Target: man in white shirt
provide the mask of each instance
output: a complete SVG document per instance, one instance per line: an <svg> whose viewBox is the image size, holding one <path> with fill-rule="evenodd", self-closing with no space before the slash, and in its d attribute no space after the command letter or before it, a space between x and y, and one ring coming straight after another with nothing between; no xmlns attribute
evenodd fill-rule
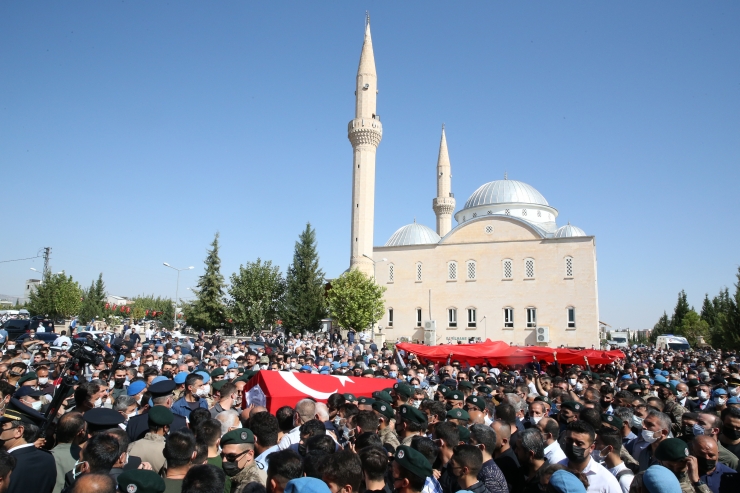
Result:
<svg viewBox="0 0 740 493"><path fill-rule="evenodd" d="M296 405L293 416L293 422L294 428L288 433L284 435L278 444L279 449L283 450L300 441L300 426L304 423L315 418L316 418L316 404L313 400L307 399L301 399Z"/></svg>
<svg viewBox="0 0 740 493"><path fill-rule="evenodd" d="M592 458L605 466L611 474L613 474L619 483L623 493L628 493L635 475L624 463L620 456L620 452L622 447L622 439L621 432L607 427L605 422L605 424L598 433L595 442L595 449ZM621 420L613 416L609 416L613 421L617 421L615 426L622 425Z"/></svg>
<svg viewBox="0 0 740 493"><path fill-rule="evenodd" d="M543 437L546 446L544 452L547 460L549 464L554 464L566 459L565 455L557 440L560 432L558 422L554 419L546 417L543 417L536 425Z"/></svg>
<svg viewBox="0 0 740 493"><path fill-rule="evenodd" d="M53 346L60 347L65 345L67 346L71 346L71 342L70 338L66 336L66 331L62 331L60 336L56 338L53 344Z"/></svg>
<svg viewBox="0 0 740 493"><path fill-rule="evenodd" d="M568 424L565 437L565 451L566 459L559 462L561 465L579 472L585 475L589 482L588 493L622 493L621 487L615 476L610 473L606 468L595 461L591 456L595 446L595 432L592 426L585 422L578 420Z"/></svg>

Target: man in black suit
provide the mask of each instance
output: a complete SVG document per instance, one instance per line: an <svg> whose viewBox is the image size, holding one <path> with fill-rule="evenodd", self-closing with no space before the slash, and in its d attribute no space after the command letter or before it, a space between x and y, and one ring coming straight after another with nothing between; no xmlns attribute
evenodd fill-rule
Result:
<svg viewBox="0 0 740 493"><path fill-rule="evenodd" d="M0 420L1 431L0 438L3 447L16 461L16 467L10 478L8 493L51 493L54 489L56 477L56 467L54 458L49 452L35 447L34 443L40 436L40 426L45 422L42 414L23 404L17 399L12 398Z"/></svg>
<svg viewBox="0 0 740 493"><path fill-rule="evenodd" d="M173 393L176 387L175 381L167 379L159 381L150 385L149 392L153 398L151 398L153 406L163 406L170 409L174 401ZM142 414L129 419L126 430L132 442L143 438L149 430L148 418L147 414ZM174 432L188 427L185 417L175 415L174 420L170 426L170 432Z"/></svg>

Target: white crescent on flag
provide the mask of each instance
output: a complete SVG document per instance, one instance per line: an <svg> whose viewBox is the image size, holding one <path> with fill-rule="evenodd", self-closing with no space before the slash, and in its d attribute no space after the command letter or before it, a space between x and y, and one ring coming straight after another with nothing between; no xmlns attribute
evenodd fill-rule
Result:
<svg viewBox="0 0 740 493"><path fill-rule="evenodd" d="M327 393L316 390L299 381L294 372L278 372L279 375L292 387L302 393L319 400L327 400L332 394L336 393L338 389Z"/></svg>

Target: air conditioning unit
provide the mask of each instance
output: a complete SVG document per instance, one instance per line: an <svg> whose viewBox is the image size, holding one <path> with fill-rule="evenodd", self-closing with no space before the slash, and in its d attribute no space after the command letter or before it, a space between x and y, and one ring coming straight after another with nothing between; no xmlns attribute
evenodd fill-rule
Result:
<svg viewBox="0 0 740 493"><path fill-rule="evenodd" d="M539 343L549 343L550 341L549 327L537 327L536 330L536 342Z"/></svg>
<svg viewBox="0 0 740 493"><path fill-rule="evenodd" d="M436 321L430 320L432 321L424 321L424 344L430 346L436 345Z"/></svg>

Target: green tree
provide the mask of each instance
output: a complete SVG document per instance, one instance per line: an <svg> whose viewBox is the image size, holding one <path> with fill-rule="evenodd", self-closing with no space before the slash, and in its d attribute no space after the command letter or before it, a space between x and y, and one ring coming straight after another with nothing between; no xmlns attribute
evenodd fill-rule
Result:
<svg viewBox="0 0 740 493"><path fill-rule="evenodd" d="M79 323L86 324L94 319L103 319L106 315L105 310L106 294L105 285L102 276L100 272L98 279L92 282L90 287L84 291L82 304L79 309Z"/></svg>
<svg viewBox="0 0 740 493"><path fill-rule="evenodd" d="M707 338L709 335L709 331L710 327L708 323L700 317L700 316L696 311L692 309L684 316L680 329L680 333L686 338L691 346L696 346L699 337Z"/></svg>
<svg viewBox="0 0 740 493"><path fill-rule="evenodd" d="M709 327L714 328L716 324L717 320L717 314L714 303L709 299L708 294L705 294L705 298L704 298L701 311L700 318L707 323Z"/></svg>
<svg viewBox="0 0 740 493"><path fill-rule="evenodd" d="M319 259L317 251L315 231L308 222L305 229L301 234L295 245L293 261L287 271L285 301L280 314L284 328L291 332L298 332L302 331L315 332L321 329L321 321L327 314L324 283L324 273L319 267Z"/></svg>
<svg viewBox="0 0 740 493"><path fill-rule="evenodd" d="M724 294L721 291L717 304L718 311L717 318L717 323L712 334L712 346L727 349L740 349L740 268L738 268L737 276L737 281L735 284L735 292L733 296L729 296L729 291L725 289Z"/></svg>
<svg viewBox="0 0 740 493"><path fill-rule="evenodd" d="M80 308L81 302L82 291L78 283L64 273L54 274L46 273L41 284L39 284L36 290L31 292L29 296L28 307L29 312L33 315L45 315L54 318L67 318L77 313Z"/></svg>
<svg viewBox="0 0 740 493"><path fill-rule="evenodd" d="M212 332L226 322L226 314L224 300L224 278L220 271L221 263L219 256L219 233L216 233L210 249L205 260L205 271L197 283L196 298L192 303L182 306L189 325L194 328Z"/></svg>
<svg viewBox="0 0 740 493"><path fill-rule="evenodd" d="M671 321L668 317L665 311L664 314L660 317L659 321L655 325L650 335L650 342L654 344L656 341L658 336L664 334L671 332Z"/></svg>
<svg viewBox="0 0 740 493"><path fill-rule="evenodd" d="M171 330L174 328L174 304L173 300L169 298L155 297L152 295L139 295L132 300L131 309L131 315L134 320L146 319L149 320L157 320L161 322L164 328ZM155 312L159 314L156 317L152 314Z"/></svg>
<svg viewBox="0 0 740 493"><path fill-rule="evenodd" d="M380 320L384 313L383 294L387 288L377 285L373 279L356 269L351 269L331 282L331 287L327 293L327 300L331 317L341 327L347 330L364 331Z"/></svg>
<svg viewBox="0 0 740 493"><path fill-rule="evenodd" d="M240 266L238 273L231 274L231 284L228 290L230 297L228 304L230 314L234 323L242 333L251 333L273 327L278 318L278 314L282 307L286 286L278 266L273 266L270 260L263 263L259 257L256 262L247 262L246 266Z"/></svg>
<svg viewBox="0 0 740 493"><path fill-rule="evenodd" d="M687 301L687 296L684 290L681 290L678 296L678 299L675 307L673 316L670 322L672 332L677 334L681 334L680 329L682 326L684 317L692 310Z"/></svg>

